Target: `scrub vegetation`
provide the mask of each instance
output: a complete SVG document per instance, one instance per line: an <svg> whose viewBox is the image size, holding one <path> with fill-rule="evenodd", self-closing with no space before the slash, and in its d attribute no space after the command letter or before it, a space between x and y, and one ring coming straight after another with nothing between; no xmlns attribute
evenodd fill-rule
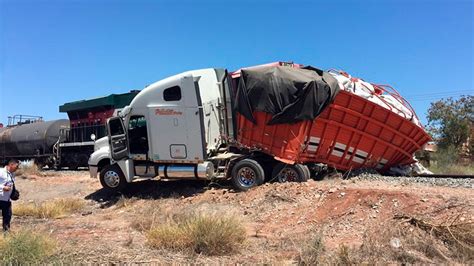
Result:
<svg viewBox="0 0 474 266"><path fill-rule="evenodd" d="M342 243L334 252L328 252L320 231L304 245L299 260L299 264L308 265L326 264L333 265L376 264L385 264L395 262L402 264L412 264L453 263L470 264L474 259L474 224L460 222L457 216L449 217L445 223L434 223L426 219L402 215L395 215L392 219L385 222L375 229L365 232L362 245L355 247L348 247Z"/></svg>
<svg viewBox="0 0 474 266"><path fill-rule="evenodd" d="M239 248L244 242L246 238L246 234L245 229L241 222L236 217L230 216L201 213L194 213L181 216L175 216L164 224L153 226L147 233L148 244L155 248L163 248L178 251L186 251L208 255L229 255L237 252Z"/></svg>
<svg viewBox="0 0 474 266"><path fill-rule="evenodd" d="M12 232L8 234L0 236L0 263L8 265L25 265L32 264L51 263L51 256L56 252L56 242L46 234L29 230L21 230L16 232Z"/></svg>
<svg viewBox="0 0 474 266"><path fill-rule="evenodd" d="M29 216L42 219L49 218L59 218L67 216L80 211L84 208L85 204L84 200L72 198L65 198L63 199L57 199L52 201L48 201L40 203L21 203L13 205L13 213L17 216Z"/></svg>

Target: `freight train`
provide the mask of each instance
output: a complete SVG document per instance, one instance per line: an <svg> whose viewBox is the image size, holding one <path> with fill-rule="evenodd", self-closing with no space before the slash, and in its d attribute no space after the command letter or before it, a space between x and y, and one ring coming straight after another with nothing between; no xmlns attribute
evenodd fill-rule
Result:
<svg viewBox="0 0 474 266"><path fill-rule="evenodd" d="M117 113L120 109L129 104L139 91L134 90L127 93L119 94L113 94L103 97L66 103L59 107L59 111L67 114L69 119L63 119L48 121L43 121L42 117L17 115L9 117L8 123L6 127L0 124L0 166L10 159L33 160L40 167L46 166L57 169L65 168L74 169L81 167L88 167L87 162L90 155L94 150L94 139L106 136L106 129L105 124L107 119Z"/></svg>

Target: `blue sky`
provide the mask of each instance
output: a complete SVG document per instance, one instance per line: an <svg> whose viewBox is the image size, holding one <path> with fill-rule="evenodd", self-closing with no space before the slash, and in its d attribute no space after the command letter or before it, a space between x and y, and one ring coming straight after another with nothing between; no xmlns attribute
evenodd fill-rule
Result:
<svg viewBox="0 0 474 266"><path fill-rule="evenodd" d="M36 1L0 0L0 122L6 123L8 115L19 114L41 115L48 120L67 116L58 112L58 106L67 102L138 89L167 76L188 70L211 67L223 67L232 69L276 61L293 61L325 69L338 68L369 81L393 85L412 103L423 122L430 102L443 97L464 94L474 95L473 68L473 1L236 1Z"/></svg>

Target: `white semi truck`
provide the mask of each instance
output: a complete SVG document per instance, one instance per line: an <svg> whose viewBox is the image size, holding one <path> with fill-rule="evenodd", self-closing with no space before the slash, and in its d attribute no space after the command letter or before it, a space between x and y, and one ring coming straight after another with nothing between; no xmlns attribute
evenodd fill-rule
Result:
<svg viewBox="0 0 474 266"><path fill-rule="evenodd" d="M239 145L235 141L235 120L233 108L234 93L231 89L234 81L226 70L212 68L185 72L162 80L145 87L117 116L110 118L107 122L108 136L97 140L95 144L95 152L90 156L89 165L91 177L99 177L102 186L109 190L120 190L136 179L148 179L158 177L162 179L201 179L205 180L222 179L231 179L234 186L240 190L246 190L273 177L283 181L290 180L303 181L308 179L310 175L307 167L299 164L291 165L279 164L278 173L273 172L278 163L272 156Z"/></svg>
<svg viewBox="0 0 474 266"><path fill-rule="evenodd" d="M147 87L137 94L128 106L107 121L108 136L96 141L94 153L89 157L89 167L92 178L100 174L100 181L104 188L112 190L124 189L133 180L143 178L180 179L230 179L237 190L246 190L267 180L290 181L305 181L327 166L345 171L363 167L376 169L383 172L399 164L406 165L414 162L412 154L431 139L420 125L413 110L404 111L396 104L390 104L390 99L397 100L404 107L400 94L384 92L383 87L351 78L344 72L330 73L312 67L278 62L266 65L249 68L230 73L223 69L205 69L186 72L159 81ZM365 85L363 93L358 92L360 85Z"/></svg>

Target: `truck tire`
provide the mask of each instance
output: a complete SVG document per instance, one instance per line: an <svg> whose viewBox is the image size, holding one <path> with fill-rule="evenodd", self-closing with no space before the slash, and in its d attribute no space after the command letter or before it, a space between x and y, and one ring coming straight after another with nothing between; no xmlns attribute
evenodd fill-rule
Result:
<svg viewBox="0 0 474 266"><path fill-rule="evenodd" d="M274 169L271 177L281 183L288 182L306 182L310 177L310 172L307 166L300 164L289 165L283 163L279 163Z"/></svg>
<svg viewBox="0 0 474 266"><path fill-rule="evenodd" d="M108 165L103 168L100 173L99 179L102 186L105 190L113 192L117 192L122 190L126 187L127 183L127 182L124 175L119 166L114 164L115 165Z"/></svg>
<svg viewBox="0 0 474 266"><path fill-rule="evenodd" d="M303 169L306 173L306 179L302 182L305 182L310 179L311 179L311 172L308 166L304 165L300 165L304 168Z"/></svg>
<svg viewBox="0 0 474 266"><path fill-rule="evenodd" d="M250 159L245 159L236 163L232 170L231 178L233 185L236 190L242 191L246 191L253 187L260 185L264 182L265 176L264 171L262 167L257 161Z"/></svg>

